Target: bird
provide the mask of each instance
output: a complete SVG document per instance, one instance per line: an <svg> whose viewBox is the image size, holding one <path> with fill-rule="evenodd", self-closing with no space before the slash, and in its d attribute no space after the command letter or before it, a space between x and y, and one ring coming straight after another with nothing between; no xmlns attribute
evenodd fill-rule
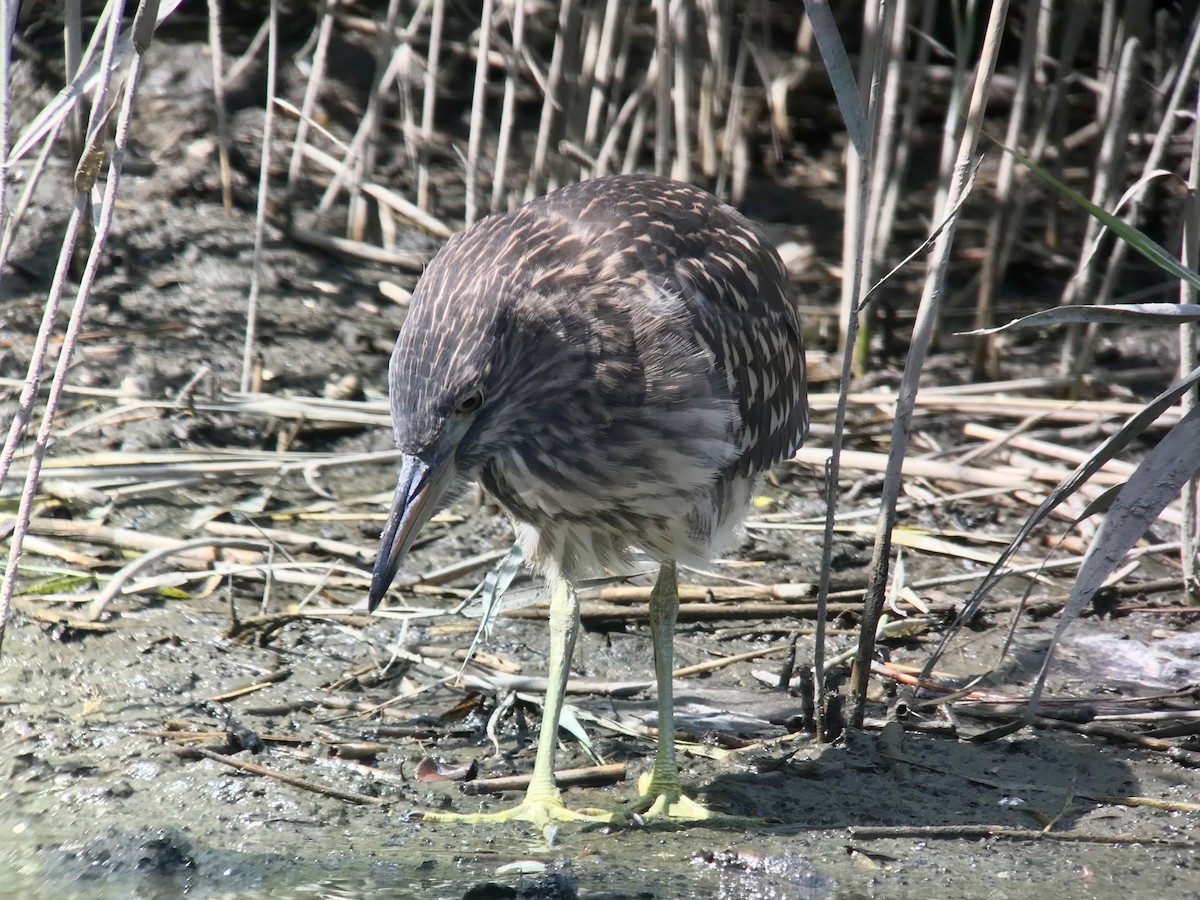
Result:
<svg viewBox="0 0 1200 900"><path fill-rule="evenodd" d="M495 813L425 813L425 820L485 823L523 820L547 828L554 822L638 817L689 820L717 815L683 791L675 752L672 680L678 565L701 565L735 535L762 476L801 447L810 426L801 326L782 260L763 232L740 212L699 187L653 175L627 174L573 183L508 212L486 217L450 238L418 280L389 362L388 379L394 438L401 457L398 481L372 574L367 606L374 612L390 588L418 532L434 513L476 482L510 519L524 557L550 584L548 684L531 782L520 805ZM659 572L648 602L658 698L658 734L653 769L639 780L639 797L617 811L567 809L553 777L559 721L580 619L577 585L586 577L624 571L639 551L658 562Z"/></svg>

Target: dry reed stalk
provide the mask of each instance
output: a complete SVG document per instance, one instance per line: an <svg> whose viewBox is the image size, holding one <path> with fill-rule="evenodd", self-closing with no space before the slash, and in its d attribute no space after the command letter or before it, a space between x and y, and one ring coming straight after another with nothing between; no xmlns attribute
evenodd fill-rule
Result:
<svg viewBox="0 0 1200 900"><path fill-rule="evenodd" d="M11 36L15 28L16 8L9 3L0 3L0 78L0 235L5 234L8 220L8 186L10 178L10 140ZM68 48L67 58L67 78L72 79L78 70L78 59L73 59ZM0 255L0 268L4 263L4 258ZM68 41L69 49L72 43Z"/></svg>
<svg viewBox="0 0 1200 900"><path fill-rule="evenodd" d="M574 12L574 0L563 0L559 6L556 32L549 69L547 75L541 114L533 158L524 194L526 202L538 195L546 185L546 175L549 149L556 122L556 111L562 102L563 73Z"/></svg>
<svg viewBox="0 0 1200 900"><path fill-rule="evenodd" d="M465 225L469 226L475 222L479 214L479 201L478 197L480 178L479 168L488 80L488 55L490 50L494 13L494 0L485 0L480 16L479 38L469 131L465 178Z"/></svg>
<svg viewBox="0 0 1200 900"><path fill-rule="evenodd" d="M605 109L616 109L615 96L614 72L619 59L614 56L613 48L616 37L618 23L624 20L622 0L606 0L596 54L596 62L590 88L587 116L584 129L583 148L594 156L598 154L597 139L603 122Z"/></svg>
<svg viewBox="0 0 1200 900"><path fill-rule="evenodd" d="M439 219L422 210L398 193L381 185L366 182L362 187L363 192L377 201L381 206L390 210L433 236L444 240L449 238L453 232L451 228Z"/></svg>
<svg viewBox="0 0 1200 900"><path fill-rule="evenodd" d="M251 386L255 365L258 297L260 292L262 252L269 198L271 144L273 131L276 85L278 46L278 0L269 0L267 52L268 56L265 111L262 136L259 180L255 221L255 232L249 295L247 301L240 384L241 390L246 391Z"/></svg>
<svg viewBox="0 0 1200 900"><path fill-rule="evenodd" d="M1175 133L1175 123L1186 119L1189 114L1184 108L1184 96L1200 63L1200 10L1192 21L1186 52L1168 77L1170 79L1153 93L1168 95L1165 114L1161 119L1142 167L1142 175L1121 200L1124 210L1119 216L1126 224L1134 225L1137 221L1141 205L1140 190L1158 175L1166 173L1160 168L1170 140ZM1088 298L1086 302L1107 303L1112 298L1130 246L1126 241L1115 240L1104 266L1104 277L1094 299ZM1096 328L1089 328L1086 333L1077 362L1071 373L1077 377L1091 367L1091 361L1098 332ZM1084 252L1089 253L1089 260L1096 260L1097 237L1092 243L1084 242Z"/></svg>
<svg viewBox="0 0 1200 900"><path fill-rule="evenodd" d="M1095 177L1091 198L1092 203L1106 210L1112 210L1120 193L1118 179L1124 179L1127 144L1132 123L1131 94L1135 74L1140 58L1140 45L1136 38L1129 38L1122 49L1120 62L1105 85L1104 102L1100 111L1104 125L1103 136L1095 168ZM1086 220L1077 270L1063 292L1061 304L1088 303L1108 303L1112 296L1095 290L1101 261L1091 250L1101 233L1101 223L1089 215ZM1083 326L1074 324L1067 327L1059 362L1059 374L1080 375L1088 365L1091 357L1090 340L1085 344ZM1109 291L1113 285L1105 278ZM1107 271L1116 272L1111 265Z"/></svg>
<svg viewBox="0 0 1200 900"><path fill-rule="evenodd" d="M514 12L512 24L511 54L507 61L493 181L490 207L492 212L501 212L506 190L508 163L515 119L516 86L521 64L521 58L524 51L525 7L526 0L513 0Z"/></svg>
<svg viewBox="0 0 1200 900"><path fill-rule="evenodd" d="M881 511L871 563L859 644L855 660L850 721L860 727L864 716L871 658L874 650L874 636L882 610L888 579L892 532L896 519L895 506L901 483L901 469L907 448L919 378L938 317L949 262L958 224L957 215L951 215L946 227L936 239L902 380L893 428L888 470L885 474L881 502ZM1008 0L993 0L978 63L967 117L960 140L944 209L955 210L968 189L991 78L995 70L1008 7Z"/></svg>
<svg viewBox="0 0 1200 900"><path fill-rule="evenodd" d="M863 5L862 30L862 48L859 59L858 82L862 103L871 121L869 153L863 155L853 146L846 148L846 172L845 225L842 244L842 269L854 276L842 279L839 319L843 349L848 342L851 316L860 321L855 346L856 351L855 370L863 371L870 338L869 329L863 327L861 305L868 286L873 282L873 261L877 257L871 229L872 213L878 199L872 192L882 183L873 176L877 165L886 169L886 163L879 162L880 150L885 149L879 142L883 111L881 98L885 95L888 70L888 20L892 4L869 2Z"/></svg>
<svg viewBox="0 0 1200 900"><path fill-rule="evenodd" d="M1016 161L1012 154L1001 153L994 191L996 202L988 222L974 320L976 329L990 328L994 323L995 296L1005 272L1000 267L1000 248L1006 229L1011 225L1012 190L1016 174ZM1017 86L1004 137L1005 146L1014 149L1020 148L1027 114L1031 104L1035 64L1036 37L1040 26L1044 0L1025 0L1024 23L1018 62ZM999 377L996 336L981 336L974 339L972 351L972 372L975 380Z"/></svg>
<svg viewBox="0 0 1200 900"><path fill-rule="evenodd" d="M1185 594L1190 605L1200 604L1200 554L1200 512L1197 507L1200 496L1194 476L1185 484L1181 499L1183 518L1180 530L1181 559ZM1188 175L1188 190L1184 206L1184 219L1181 240L1181 262L1193 270L1200 266L1200 90L1198 90L1192 132L1192 141ZM1195 325L1188 323L1180 327L1180 378L1200 365L1200 352L1197 347L1198 333ZM1200 292L1186 280L1180 280L1180 303L1187 304L1200 302ZM1185 416L1200 403L1200 390L1193 388L1181 396L1181 411ZM1200 15L1193 26L1192 46L1200 46Z"/></svg>
<svg viewBox="0 0 1200 900"><path fill-rule="evenodd" d="M111 225L145 51L153 32L158 4L148 4L140 9L130 30L135 53L118 116L116 142L109 163L108 176L87 261L60 350L43 417L31 451L12 536L3 582L0 586L0 649L7 625L22 549L22 542L31 517L42 462L90 295L101 263ZM41 380L41 369L66 283L66 279L102 160L102 142L110 111L107 99L120 34L121 10L118 4L111 8L111 17L97 26L98 33L104 33L104 49L84 153L80 159L74 180L75 200L65 234L22 395L0 461L0 486L5 481L18 443L22 442Z"/></svg>
<svg viewBox="0 0 1200 900"><path fill-rule="evenodd" d="M321 0L316 44L312 54L311 69L305 85L305 90L298 117L298 122L286 182L286 196L290 198L298 186L304 160L309 130L313 123L313 115L324 81L328 59L328 51L336 19L329 6L329 0Z"/></svg>
<svg viewBox="0 0 1200 900"><path fill-rule="evenodd" d="M885 221L882 217L886 211L894 215L894 207L888 210L885 200L889 187L903 178L903 169L899 168L900 156L910 144L909 140L897 140L897 122L900 106L899 99L905 67L904 56L908 28L909 0L897 0L894 10L885 15L878 26L885 32L878 44L887 57L881 68L883 74L880 93L880 108L870 184L866 247L871 254L871 264L864 272L863 280L867 285L874 282L873 272L884 264L895 219Z"/></svg>
<svg viewBox="0 0 1200 900"><path fill-rule="evenodd" d="M225 97L223 43L221 37L221 6L218 0L208 0L209 47L213 81L213 92L217 133L216 138L223 205L227 212L232 211L233 205L231 167L230 169L230 147L231 139L228 126Z"/></svg>
<svg viewBox="0 0 1200 900"><path fill-rule="evenodd" d="M671 39L674 45L670 51L673 64L671 99L674 111L674 161L670 168L671 177L683 181L691 181L692 130L689 121L692 109L693 58L692 43L693 0L674 0L671 10ZM664 6L669 0L659 0Z"/></svg>
<svg viewBox="0 0 1200 900"><path fill-rule="evenodd" d="M655 92L655 125L654 172L661 176L668 176L670 172L671 123L672 119L671 98L671 78L672 74L671 53L670 0L655 0L655 61L656 65Z"/></svg>
<svg viewBox="0 0 1200 900"><path fill-rule="evenodd" d="M430 211L431 199L430 195L431 185L428 154L428 138L433 133L437 96L437 85L440 75L440 56L445 15L446 0L433 0L433 14L431 23L423 89L421 132L418 146L417 205L423 210Z"/></svg>

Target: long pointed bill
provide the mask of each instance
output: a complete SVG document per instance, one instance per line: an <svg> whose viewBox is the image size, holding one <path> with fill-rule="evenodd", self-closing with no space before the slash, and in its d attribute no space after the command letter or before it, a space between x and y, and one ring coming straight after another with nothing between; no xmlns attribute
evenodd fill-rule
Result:
<svg viewBox="0 0 1200 900"><path fill-rule="evenodd" d="M425 461L413 456L403 456L393 504L381 538L369 593L369 609L373 611L379 604L396 576L407 553L421 528L439 508L439 503L447 488L453 468L453 461L432 469Z"/></svg>

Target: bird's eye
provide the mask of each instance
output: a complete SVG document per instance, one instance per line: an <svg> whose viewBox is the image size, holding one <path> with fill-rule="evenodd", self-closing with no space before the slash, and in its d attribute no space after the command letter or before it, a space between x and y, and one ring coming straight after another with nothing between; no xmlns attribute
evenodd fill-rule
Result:
<svg viewBox="0 0 1200 900"><path fill-rule="evenodd" d="M481 390L475 389L460 399L455 408L455 411L460 414L470 414L479 410L483 404L483 395Z"/></svg>

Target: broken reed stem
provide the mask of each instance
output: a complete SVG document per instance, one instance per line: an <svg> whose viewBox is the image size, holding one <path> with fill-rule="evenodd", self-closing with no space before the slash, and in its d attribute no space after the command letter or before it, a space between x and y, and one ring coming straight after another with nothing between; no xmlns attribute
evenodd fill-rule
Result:
<svg viewBox="0 0 1200 900"><path fill-rule="evenodd" d="M479 213L480 165L480 154L483 136L488 78L488 56L490 48L494 14L494 0L485 0L480 17L479 38L468 141L465 180L465 225L469 226L477 220Z"/></svg>
<svg viewBox="0 0 1200 900"><path fill-rule="evenodd" d="M1195 271L1200 264L1200 90L1197 95L1188 178L1188 192L1185 198L1181 253L1182 264ZM1194 476L1185 483L1182 495L1183 518L1180 530L1181 558L1186 599L1190 605L1200 604L1200 559L1197 548L1200 537L1200 512L1197 508L1198 497L1197 480ZM1198 332L1195 324L1189 323L1180 328L1180 377L1200 366L1200 352L1197 347ZM1180 303L1193 304L1200 301L1200 292L1186 280L1180 280ZM1200 390L1194 388L1181 396L1181 412L1186 416L1200 401ZM1200 45L1200 13L1193 25L1193 46ZM1181 70L1180 81L1185 77Z"/></svg>
<svg viewBox="0 0 1200 900"><path fill-rule="evenodd" d="M213 93L216 121L218 159L223 205L227 213L233 210L232 182L230 163L230 148L231 140L229 131L225 98L223 46L221 24L221 6L218 0L208 0L209 48L213 82Z"/></svg>
<svg viewBox="0 0 1200 900"><path fill-rule="evenodd" d="M525 0L513 0L512 51L506 67L502 104L490 207L492 212L500 212L504 207L509 157L515 118L515 106L518 74L521 70L521 60L524 50Z"/></svg>
<svg viewBox="0 0 1200 900"><path fill-rule="evenodd" d="M31 451L0 593L0 650L2 646L12 602L25 532L31 517L41 467L93 287L101 265L116 206L116 201L145 53L155 23L146 21L146 7L140 8L133 25L135 56L126 80L103 197L90 250L60 349L42 421ZM90 197L103 159L101 140L110 113L107 98L112 72L112 63L121 30L121 11L115 7L107 24L100 82L96 89L86 144L74 178L75 201L42 322L44 333L39 332L41 355L35 352L18 411L5 446L0 481L5 479L17 444L22 438L40 382L40 370Z"/></svg>
<svg viewBox="0 0 1200 900"><path fill-rule="evenodd" d="M874 637L883 607L890 566L892 532L896 521L896 504L901 486L902 466L908 448L912 414L919 385L919 379L938 318L952 248L957 231L958 216L953 214L935 243L901 384L891 438L888 470L885 474L876 538L868 574L868 582L852 684L851 724L859 728L864 718L871 660L874 652ZM967 118L960 141L946 203L942 209L955 210L968 187L991 79L995 69L1008 8L1008 0L993 0L978 64Z"/></svg>
<svg viewBox="0 0 1200 900"><path fill-rule="evenodd" d="M431 212L431 179L429 165L429 137L433 134L437 97L437 86L440 74L440 56L444 24L446 0L433 0L433 14L431 23L423 91L421 129L418 141L417 204L424 211Z"/></svg>
<svg viewBox="0 0 1200 900"><path fill-rule="evenodd" d="M1104 131L1095 168L1096 174L1091 200L1100 207L1109 211L1115 206L1125 174L1126 149L1132 122L1131 94L1138 69L1140 42L1131 36L1124 44L1119 63L1107 85L1103 100L1108 109L1101 112ZM1125 242L1113 238L1113 249L1106 262L1092 250L1101 233L1101 223L1092 216L1085 216L1085 231L1080 250L1080 259L1076 273L1065 289L1061 301L1063 305L1081 302L1100 304L1109 303L1114 284L1112 280L1122 267L1123 253L1117 248ZM1059 374L1079 377L1091 363L1096 327L1073 324L1067 327L1059 364ZM1098 291L1095 287L1101 264L1105 263L1105 275Z"/></svg>
<svg viewBox="0 0 1200 900"><path fill-rule="evenodd" d="M555 111L562 101L560 92L563 78L564 58L567 52L566 43L575 0L562 0L559 9L558 22L549 69L547 75L540 120L533 158L524 194L525 200L530 200L542 192L548 160L549 147L555 122Z"/></svg>
<svg viewBox="0 0 1200 900"><path fill-rule="evenodd" d="M269 198L271 145L274 119L278 50L278 0L270 0L268 22L266 94L256 212L250 288L247 301L240 384L242 392L250 389L255 368L257 312L262 273L262 252Z"/></svg>
<svg viewBox="0 0 1200 900"><path fill-rule="evenodd" d="M994 192L995 205L989 219L975 311L974 326L975 330L991 328L994 323L995 296L1004 275L1001 265L1000 248L1012 207L1012 190L1017 170L1015 157L1010 153L1001 153ZM1036 38L1041 19L1043 0L1026 0L1023 16L1025 22L1020 46L1015 97L1009 116L1003 145L1013 150L1021 149L1027 112L1030 106L1037 42ZM999 368L996 335L985 335L974 338L972 350L972 373L976 380L997 377Z"/></svg>

